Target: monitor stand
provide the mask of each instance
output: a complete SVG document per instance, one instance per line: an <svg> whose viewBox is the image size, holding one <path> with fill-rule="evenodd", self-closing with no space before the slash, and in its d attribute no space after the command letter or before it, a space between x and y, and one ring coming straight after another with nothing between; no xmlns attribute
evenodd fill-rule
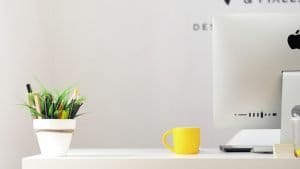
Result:
<svg viewBox="0 0 300 169"><path fill-rule="evenodd" d="M248 152L267 153L271 153L272 151L272 145L280 143L280 130L278 129L243 129L245 130L241 130L237 133L224 145L220 145L220 150L224 151L225 152Z"/></svg>
<svg viewBox="0 0 300 169"><path fill-rule="evenodd" d="M267 153L272 153L272 148L274 144L276 144L280 143L280 129L243 129L245 130L241 130L232 137L225 145L221 145L219 149L225 152L246 152Z"/></svg>
<svg viewBox="0 0 300 169"><path fill-rule="evenodd" d="M300 112L300 71L283 71L282 74L282 93L281 114L281 134L280 139L281 143L284 143L289 144L293 143L292 134L292 124L291 122L292 114L294 114L294 116L299 116L298 112Z"/></svg>
<svg viewBox="0 0 300 169"><path fill-rule="evenodd" d="M229 145L240 145L247 146L245 145L256 146L265 146L272 145L278 143L280 143L280 130L278 129L244 129L242 130L241 130L232 137L227 143Z"/></svg>
<svg viewBox="0 0 300 169"><path fill-rule="evenodd" d="M228 141L229 142L225 145L220 146L220 150L228 152L237 152L246 151L259 150L259 147L272 146L279 143L289 144L293 144L292 135L292 126L291 122L292 114L300 115L300 71L282 71L282 91L281 114L281 129L249 129L240 131ZM264 150L264 148L261 149Z"/></svg>

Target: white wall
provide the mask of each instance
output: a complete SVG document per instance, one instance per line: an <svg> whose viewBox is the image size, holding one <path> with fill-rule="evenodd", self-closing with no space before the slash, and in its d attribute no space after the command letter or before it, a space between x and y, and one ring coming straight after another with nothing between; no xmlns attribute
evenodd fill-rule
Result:
<svg viewBox="0 0 300 169"><path fill-rule="evenodd" d="M0 63L1 81L0 85L3 92L0 96L2 112L2 117L0 121L0 168L20 168L21 156L37 153L38 149L32 130L31 121L28 114L16 105L24 99L25 90L24 86L27 81L32 81L35 75L48 86L59 87L65 87L73 84L78 85L80 92L89 99L82 111L89 113L78 119L78 127L72 147L161 147L160 136L166 130L175 126L190 125L196 125L202 127L203 139L203 146L212 147L225 142L236 130L222 129L214 129L212 124L210 40L210 32L192 31L192 24L196 22L209 21L211 15L235 12L265 12L298 11L300 3L292 4L245 5L242 0L233 1L229 7L223 1L177 0L152 1L129 0L0 0Z"/></svg>
<svg viewBox="0 0 300 169"><path fill-rule="evenodd" d="M47 18L53 26L55 31L49 31L49 36L54 45L51 51L55 59L56 74L59 80L58 85L61 86L75 82L79 85L81 92L87 96L88 102L85 109L89 114L79 119L79 128L73 146L78 147L157 147L161 146L160 137L165 130L177 126L193 125L200 126L203 132L203 146L211 147L224 143L236 130L217 130L212 126L211 97L211 87L210 32L193 32L192 23L200 21L210 21L211 15L234 12L269 11L299 10L299 4L289 5L285 4L281 5L254 5L249 7L242 3L238 4L233 1L231 6L227 7L223 1L184 1L180 0L150 1L131 0L121 1L96 1L60 0L46 5L51 6L52 12ZM73 72L71 77L65 78L65 69Z"/></svg>
<svg viewBox="0 0 300 169"><path fill-rule="evenodd" d="M46 83L52 83L49 74L50 65L53 65L53 59L49 59L45 53L45 43L44 34L41 29L40 18L36 1L32 0L8 0L6 1L0 1L0 75L1 79L0 86L0 105L1 109L0 128L0 168L7 169L20 168L21 161L21 157L38 151L38 148L32 131L31 124L30 114L25 112L24 108L18 105L23 103L25 99L24 94L26 93L25 84L35 76Z"/></svg>
<svg viewBox="0 0 300 169"><path fill-rule="evenodd" d="M189 7L182 1L143 1L137 0L117 1L71 1L65 0L58 3L51 3L52 15L47 18L48 22L55 26L55 31L49 31L49 36L54 44L52 54L55 58L56 76L60 80L57 84L61 86L77 82L82 93L86 95L88 99L85 111L90 113L79 120L79 128L73 146L80 147L157 147L161 146L160 138L162 133L169 128L177 126L195 125L201 127L203 131L203 146L214 146L225 141L228 137L223 137L224 133L232 134L225 130L220 133L212 127L211 103L210 88L210 63L209 50L201 51L210 48L209 32L200 36L191 31L191 24L187 22ZM65 79L65 70L72 71L72 75ZM203 38L202 42L196 39Z"/></svg>

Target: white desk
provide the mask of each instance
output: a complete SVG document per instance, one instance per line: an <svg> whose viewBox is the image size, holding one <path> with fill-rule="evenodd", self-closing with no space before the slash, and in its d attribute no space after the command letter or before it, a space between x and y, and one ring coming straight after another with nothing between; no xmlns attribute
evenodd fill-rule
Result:
<svg viewBox="0 0 300 169"><path fill-rule="evenodd" d="M199 155L176 155L164 149L73 149L65 157L54 157L50 158L39 155L23 158L22 163L22 169L300 169L300 159L279 159L273 158L272 154L237 153L223 153L217 150L207 149L203 149Z"/></svg>

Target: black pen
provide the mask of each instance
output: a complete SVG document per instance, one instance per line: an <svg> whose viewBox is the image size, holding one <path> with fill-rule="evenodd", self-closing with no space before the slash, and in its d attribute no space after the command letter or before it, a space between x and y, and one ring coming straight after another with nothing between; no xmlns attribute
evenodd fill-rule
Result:
<svg viewBox="0 0 300 169"><path fill-rule="evenodd" d="M32 93L32 89L30 84L28 84L30 83L26 84L26 88L28 93Z"/></svg>
<svg viewBox="0 0 300 169"><path fill-rule="evenodd" d="M32 91L31 85L29 83L25 85L27 86L26 87L28 95L28 105L32 107L35 107L35 103L34 98ZM36 118L38 117L33 117Z"/></svg>

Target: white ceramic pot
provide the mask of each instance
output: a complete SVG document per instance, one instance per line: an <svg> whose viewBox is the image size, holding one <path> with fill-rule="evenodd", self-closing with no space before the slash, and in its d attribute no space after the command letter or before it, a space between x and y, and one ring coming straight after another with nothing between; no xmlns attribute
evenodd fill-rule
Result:
<svg viewBox="0 0 300 169"><path fill-rule="evenodd" d="M74 130L76 126L76 121L73 119L34 119L33 122L33 127L36 133L40 149L42 155L49 156L62 156L66 154L70 146Z"/></svg>

